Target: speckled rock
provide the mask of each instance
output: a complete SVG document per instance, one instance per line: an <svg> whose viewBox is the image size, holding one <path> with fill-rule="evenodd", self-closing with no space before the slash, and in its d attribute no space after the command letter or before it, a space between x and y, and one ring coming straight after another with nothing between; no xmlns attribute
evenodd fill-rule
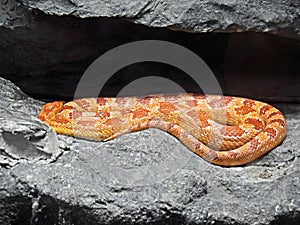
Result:
<svg viewBox="0 0 300 225"><path fill-rule="evenodd" d="M120 17L139 24L156 27L166 27L193 32L204 32L221 31L225 32L254 30L264 32L273 32L277 33L286 29L295 33L299 34L300 21L299 17L300 13L300 5L298 0L289 1L253 0L255 1L237 0L233 1L223 0L219 1L213 0L192 1L182 0L178 1L174 0L163 1L157 0L150 0L144 1L138 0L130 1L132 0L122 1L118 0L110 1L104 1L94 0L85 2L70 0L63 1L57 0L41 0L37 1L29 0L21 0L22 3L32 8L36 8L48 14L57 15L70 15L83 18L92 17Z"/></svg>
<svg viewBox="0 0 300 225"><path fill-rule="evenodd" d="M10 152L9 148L14 147L20 158L12 157L11 153L5 156L15 161L12 165L2 165L0 172L1 181L0 188L0 223L5 225L20 224L73 224L77 225L116 224L249 224L297 224L300 220L300 162L299 157L300 135L298 126L300 121L300 105L282 104L277 105L285 114L289 129L287 137L282 144L263 157L245 166L228 168L221 167L210 164L191 152L172 136L157 129L152 129L125 135L108 142L95 142L59 135L53 137L53 132L27 114L35 117L42 102L29 99L9 82L1 79L1 106L6 108L7 118L16 110L26 123L15 127L20 135L14 135L14 143L23 143L27 130L32 128L30 124L35 124L35 129L43 130L43 137L49 137L49 142L42 142L38 139L41 135L36 135L35 146L39 143L39 148L34 148L29 145L1 145L1 152ZM37 150L44 149L50 148L52 153L62 152L51 160L44 160L50 153L35 158ZM14 98L22 107L12 107ZM18 117L7 123L6 128L15 123ZM24 157L24 152L29 152L30 157ZM4 134L2 129L1 134L2 139Z"/></svg>
<svg viewBox="0 0 300 225"><path fill-rule="evenodd" d="M7 81L0 77L1 98L0 103L0 134L0 165L7 167L11 167L15 165L20 161L27 160L34 162L39 161L43 161L46 163L55 159L61 152L58 147L55 134L44 124L35 117L42 103L26 96L21 90L8 81Z"/></svg>

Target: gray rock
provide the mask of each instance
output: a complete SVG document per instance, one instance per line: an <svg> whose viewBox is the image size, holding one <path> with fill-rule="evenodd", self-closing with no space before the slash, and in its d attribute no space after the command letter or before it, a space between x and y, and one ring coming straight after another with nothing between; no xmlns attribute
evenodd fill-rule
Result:
<svg viewBox="0 0 300 225"><path fill-rule="evenodd" d="M125 135L108 142L95 142L59 135L54 139L52 133L22 110L17 115L23 115L23 122L19 126L20 116L11 117L10 102L12 98L24 100L24 110L27 106L28 98L10 83L1 78L0 82L6 84L9 89L1 88L1 102L7 102L8 110L2 112L13 121L7 121L8 126L1 126L8 130L13 129L20 134L14 137L14 145L0 145L8 151L12 146L21 159L9 168L4 166L0 170L1 181L0 186L0 223L6 225L19 224L165 224L297 224L300 220L300 162L299 157L300 135L299 131L300 107L294 104L281 104L275 105L285 113L289 129L287 137L282 144L268 154L245 166L228 168L221 167L210 164L186 149L177 139L166 133L156 129L152 129ZM40 158L48 157L49 153L40 154L40 149L31 144L20 146L28 132L32 132L32 125L35 131L39 129L45 131L50 143L44 145L63 153L50 162ZM33 108L39 108L41 102L30 100ZM35 116L36 112L30 112L30 116Z"/></svg>
<svg viewBox="0 0 300 225"><path fill-rule="evenodd" d="M22 160L29 160L34 162L39 161L44 161L46 162L54 160L61 152L58 147L55 134L44 124L35 117L41 103L28 97L18 88L8 81L7 81L0 77L1 100L0 101L0 147L0 164L9 167L13 166Z"/></svg>
<svg viewBox="0 0 300 225"><path fill-rule="evenodd" d="M172 29L176 29L193 32L205 32L220 31L225 32L253 30L263 32L271 32L278 33L284 30L290 30L299 35L300 19L299 20L300 11L300 6L297 0L288 1L254 0L256 1L237 0L233 1L223 0L219 1L215 0L210 0L194 1L182 0L178 1L172 0L165 1L155 0L142 1L138 0L132 1L104 1L94 0L85 2L70 0L66 1L54 0L55 1L45 0L36 1L30 0L21 0L22 3L32 8L36 8L48 14L55 15L70 15L83 18L92 17L120 17L139 24L156 27L168 27Z"/></svg>

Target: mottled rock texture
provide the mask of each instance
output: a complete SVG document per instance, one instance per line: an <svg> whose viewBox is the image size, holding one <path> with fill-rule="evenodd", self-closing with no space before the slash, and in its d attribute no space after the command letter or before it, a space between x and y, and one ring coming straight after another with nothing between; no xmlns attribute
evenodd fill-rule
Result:
<svg viewBox="0 0 300 225"><path fill-rule="evenodd" d="M299 137L300 107L294 104L280 104L276 105L285 113L289 129L287 137L282 144L265 156L245 166L228 168L221 167L210 164L191 152L176 139L167 133L154 129L125 135L108 142L94 142L55 134L35 118L42 102L33 100L25 95L11 83L1 79L1 110L0 119L6 123L0 127L1 155L0 182L0 223L4 225L23 224L72 224L76 225L117 224L255 224L297 224L300 220L300 168L299 151L300 141Z"/></svg>
<svg viewBox="0 0 300 225"><path fill-rule="evenodd" d="M279 33L286 30L296 34L300 34L300 3L296 0L288 1L282 0L278 1L264 0L253 0L255 1L239 0L232 1L226 0L203 0L199 1L179 0L169 0L165 1L157 0L149 0L145 1L139 0L130 0L122 1L118 0L108 1L101 1L95 0L82 2L78 0L68 0L64 1L56 0L41 0L37 1L29 0L21 0L22 3L31 7L36 8L48 14L57 15L70 15L83 18L96 17L120 17L129 20L138 24L142 24L153 27L166 27L193 32L232 31L246 31L250 30Z"/></svg>

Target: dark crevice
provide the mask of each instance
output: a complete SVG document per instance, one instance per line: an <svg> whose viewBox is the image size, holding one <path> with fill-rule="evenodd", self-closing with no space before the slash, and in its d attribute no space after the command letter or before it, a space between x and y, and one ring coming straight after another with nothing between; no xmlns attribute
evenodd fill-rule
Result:
<svg viewBox="0 0 300 225"><path fill-rule="evenodd" d="M34 16L30 27L21 27L11 30L0 28L0 70L1 76L12 81L28 94L36 98L47 100L65 100L72 99L80 78L92 62L106 52L116 47L133 41L144 40L163 40L178 44L196 53L213 71L221 87L224 94L254 98L274 102L300 102L299 88L300 52L300 41L270 34L250 32L238 33L212 33L200 34L175 31L164 28L152 28L131 23L123 20L103 18L91 18L81 19L68 16L59 17L46 15L37 10L32 10ZM135 77L150 75L169 77L181 86L188 92L199 92L198 84L187 78L186 74L173 66L163 66L158 63L146 64L141 63L137 65L132 65L118 72L106 83L106 87L101 91L101 95L108 96L114 96Z"/></svg>

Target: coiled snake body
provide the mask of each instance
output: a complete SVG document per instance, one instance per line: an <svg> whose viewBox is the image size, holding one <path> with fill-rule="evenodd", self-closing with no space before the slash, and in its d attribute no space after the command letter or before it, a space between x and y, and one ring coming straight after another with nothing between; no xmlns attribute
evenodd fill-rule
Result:
<svg viewBox="0 0 300 225"><path fill-rule="evenodd" d="M192 151L208 161L217 165L230 166L241 165L252 161L266 153L282 142L286 135L286 122L281 112L277 109L268 104L253 100L243 98L223 96L187 94L179 94L175 95L158 95L139 97L97 98L88 98L76 100L67 103L61 102L46 103L37 117L47 124L57 133L95 140L107 141L123 134L142 130L152 127L167 131L176 137Z"/></svg>

